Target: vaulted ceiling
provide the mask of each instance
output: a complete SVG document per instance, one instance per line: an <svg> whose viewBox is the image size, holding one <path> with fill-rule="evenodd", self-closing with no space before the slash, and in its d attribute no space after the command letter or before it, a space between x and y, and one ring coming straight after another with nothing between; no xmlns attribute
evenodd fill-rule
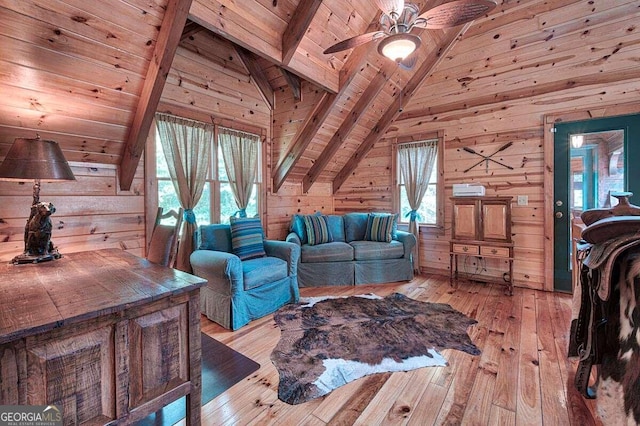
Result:
<svg viewBox="0 0 640 426"><path fill-rule="evenodd" d="M271 114L272 134L287 133L273 152L273 187L276 191L286 180L301 182L305 191L318 181L332 182L335 192L380 138L460 113L469 108L488 115L496 101L514 101L560 92L568 88L604 86L611 81L640 81L638 66L640 2L631 0L502 0L494 10L469 24L446 29L415 29L422 40L413 69L405 70L376 52L377 41L330 55L322 51L341 40L377 29L381 13L375 0L123 0L90 3L83 0L34 0L0 5L0 158L14 137L39 135L59 140L69 160L119 165L120 184L125 190L130 186L167 79L181 78L170 71L177 49L185 55L194 52L220 60L213 70L247 77L237 84L252 84L259 95L259 114ZM283 89L301 99L307 111L293 130L281 130L290 125L280 115ZM441 0L414 1L422 12L445 2ZM219 51L233 52L221 59ZM619 31L610 31L612 23Z"/></svg>

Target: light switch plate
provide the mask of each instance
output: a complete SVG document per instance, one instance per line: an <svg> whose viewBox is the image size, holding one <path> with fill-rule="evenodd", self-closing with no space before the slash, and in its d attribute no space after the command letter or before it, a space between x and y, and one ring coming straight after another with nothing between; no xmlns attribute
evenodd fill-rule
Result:
<svg viewBox="0 0 640 426"><path fill-rule="evenodd" d="M528 196L526 195L518 195L517 200L517 204L520 206L524 206L528 205Z"/></svg>

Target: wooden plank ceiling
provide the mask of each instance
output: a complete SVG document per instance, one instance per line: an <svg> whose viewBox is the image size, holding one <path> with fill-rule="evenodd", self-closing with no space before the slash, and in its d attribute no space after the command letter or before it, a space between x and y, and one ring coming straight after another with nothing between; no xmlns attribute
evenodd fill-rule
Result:
<svg viewBox="0 0 640 426"><path fill-rule="evenodd" d="M335 54L322 54L326 48L341 40L378 29L381 14L374 0L120 0L106 3L77 0L35 0L27 2L0 2L0 93L5 99L0 106L0 159L13 139L31 132L60 141L69 160L119 165L120 187L130 187L166 78L171 79L170 65L180 41L189 50L189 38L204 34L217 43L232 44L237 71L249 77L267 110L271 110L271 137L279 140L272 153L274 191L286 181L301 182L305 192L316 182L332 182L335 193L379 139L412 126L469 108L487 109L497 99L520 99L594 83L594 63L599 60L608 79L638 79L636 50L640 40L636 26L640 13L640 2L629 0L606 1L566 0L516 2L502 0L491 13L467 25L443 30L421 29L413 31L423 39L414 68L406 71L376 52L377 41ZM575 47L602 24L620 21L619 50L601 53L592 45L588 62L575 60ZM290 91L298 102L305 103L304 94L314 92L314 97L300 126L287 125L279 92ZM553 66L564 61L576 69L570 77L553 71ZM421 12L441 4L443 0L415 1ZM451 93L451 79L457 79L459 90ZM566 38L549 49L548 40ZM546 70L528 79L533 70Z"/></svg>

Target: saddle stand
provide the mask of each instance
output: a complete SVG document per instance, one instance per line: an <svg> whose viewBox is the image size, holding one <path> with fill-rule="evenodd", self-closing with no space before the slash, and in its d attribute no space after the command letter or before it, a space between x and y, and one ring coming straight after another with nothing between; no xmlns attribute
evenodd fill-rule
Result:
<svg viewBox="0 0 640 426"><path fill-rule="evenodd" d="M588 385L593 366L601 364L606 344L605 327L609 310L608 306L613 287L612 277L616 263L620 256L633 247L640 246L640 207L629 204L628 199L631 193L613 194L621 201L613 209L595 209L584 211L581 217L587 226L582 233L582 238L576 254L579 270L580 283L576 286L574 294L574 305L579 303L579 314L572 322L568 356L579 357L579 362L575 377L575 385L584 397L591 399L596 397L596 390Z"/></svg>

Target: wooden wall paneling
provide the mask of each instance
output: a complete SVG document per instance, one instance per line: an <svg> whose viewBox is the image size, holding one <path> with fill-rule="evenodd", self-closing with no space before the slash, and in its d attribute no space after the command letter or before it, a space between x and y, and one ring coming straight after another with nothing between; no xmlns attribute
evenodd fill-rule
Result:
<svg viewBox="0 0 640 426"><path fill-rule="evenodd" d="M74 99L73 102L55 95L14 86L10 86L0 83L0 97L2 97L6 106L17 109L24 108L28 108L35 109L43 115L52 114L61 115L90 122L101 122L116 125L128 125L130 121L130 111L125 109L109 107L90 102L84 102L78 99Z"/></svg>
<svg viewBox="0 0 640 426"><path fill-rule="evenodd" d="M316 212L321 212L324 214L334 214L334 202L330 183L319 183L312 188L308 193L303 193L301 183L292 184L286 182L280 189L277 194L273 193L269 193L267 199L269 207L269 218L267 234L270 238L278 239L282 240L286 238L291 220L292 214L312 214Z"/></svg>
<svg viewBox="0 0 640 426"><path fill-rule="evenodd" d="M37 93L46 93L57 98L59 102L65 101L71 103L76 103L98 105L105 107L128 110L132 108L138 98L129 91L125 91L122 86L116 84L112 86L108 83L104 86L86 82L82 80L45 71L33 70L27 70L22 66L0 60L0 82L9 87L33 91ZM6 59L4 52L2 57Z"/></svg>
<svg viewBox="0 0 640 426"><path fill-rule="evenodd" d="M53 227L52 241L63 254L72 252L102 248L120 248L139 255L144 255L145 216L144 205L143 170L138 168L133 187L136 191L124 192L120 191L118 186L115 166L72 162L71 166L77 180L73 182L47 182L42 184L40 201L51 202L56 208L56 212L51 216ZM29 206L32 200L32 183L0 182L0 192L2 199L0 206L0 260L8 261L24 250L24 228L29 212Z"/></svg>
<svg viewBox="0 0 640 426"><path fill-rule="evenodd" d="M4 8L0 8L0 34L10 37L20 34L22 40L30 44L53 50L59 54L69 55L87 61L94 62L101 66L118 68L141 76L148 67L148 58L140 57L129 52L127 45L123 49L115 48L107 44L102 44L101 49L96 49L95 42L57 25L39 20Z"/></svg>
<svg viewBox="0 0 640 426"><path fill-rule="evenodd" d="M40 73L49 73L94 84L95 94L100 93L101 87L110 88L132 94L137 95L143 83L143 78L139 75L125 72L114 67L106 67L71 56L62 57L56 52L40 46L29 44L20 40L9 39L5 36L0 36L0 45L10 45L11 49L3 50L2 60L21 66L20 72L25 75L26 82L33 81L40 83L45 78L39 77ZM32 56L38 59L35 61L31 60ZM29 67L28 73L24 67Z"/></svg>
<svg viewBox="0 0 640 426"><path fill-rule="evenodd" d="M128 13L136 12L124 2L114 2L106 8L100 8L98 4L92 4L87 2L56 0L34 0L27 2L13 2L10 7L12 11L43 21L92 40L103 44L107 39L110 46L150 60L153 49L153 43L149 43L149 35L156 32L157 18L149 14L153 22L147 22L149 26L141 31L140 20L145 21L145 17L139 15L135 18L135 25L126 26L120 25L116 26L112 25L111 20L113 16L118 16L123 23Z"/></svg>

